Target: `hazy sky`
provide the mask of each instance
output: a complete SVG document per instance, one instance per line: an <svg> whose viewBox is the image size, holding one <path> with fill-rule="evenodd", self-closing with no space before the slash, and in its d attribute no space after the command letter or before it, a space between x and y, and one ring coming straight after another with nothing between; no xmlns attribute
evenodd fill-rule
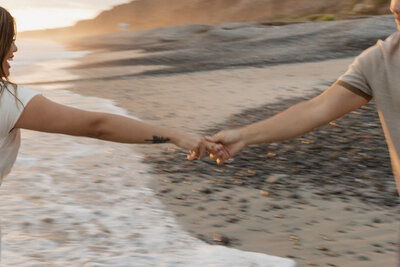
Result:
<svg viewBox="0 0 400 267"><path fill-rule="evenodd" d="M60 27L72 25L77 21L94 17L103 10L109 9L113 6L133 1L131 0L68 0L64 1L58 0L0 0L0 6L8 9L15 18L17 22L18 31Z"/></svg>

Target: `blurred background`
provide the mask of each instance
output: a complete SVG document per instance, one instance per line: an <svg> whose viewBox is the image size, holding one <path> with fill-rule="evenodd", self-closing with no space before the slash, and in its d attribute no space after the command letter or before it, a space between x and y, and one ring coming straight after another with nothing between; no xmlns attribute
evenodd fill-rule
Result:
<svg viewBox="0 0 400 267"><path fill-rule="evenodd" d="M334 1L324 0L215 0L211 1L203 0L138 0L134 1L118 0L96 1L64 1L38 0L32 1L24 0L6 1L2 0L1 4L11 10L18 21L19 31L70 26L79 20L84 20L71 27L55 31L49 31L48 34L57 34L66 33L75 35L108 33L118 31L122 29L135 30L176 25L197 24L215 25L224 22L247 22L251 21L268 22L328 21L375 15L389 14L389 0L338 0ZM107 11L101 12L112 7L117 6Z"/></svg>
<svg viewBox="0 0 400 267"><path fill-rule="evenodd" d="M395 266L397 254L395 231L398 227L400 202L393 177L387 148L374 102L307 135L286 142L246 148L240 155L220 166L211 160L186 161L186 152L169 145L134 146L63 136L24 132L21 152L14 170L0 188L2 242L2 263L6 266L132 266L132 261L138 266L294 266L295 262L300 266ZM205 135L264 119L326 90L347 68L360 52L397 31L397 27L389 8L389 0L69 0L0 0L0 5L10 10L16 20L18 31L17 43L19 50L12 63L11 80L34 89L55 101L80 108L132 116L156 124Z"/></svg>

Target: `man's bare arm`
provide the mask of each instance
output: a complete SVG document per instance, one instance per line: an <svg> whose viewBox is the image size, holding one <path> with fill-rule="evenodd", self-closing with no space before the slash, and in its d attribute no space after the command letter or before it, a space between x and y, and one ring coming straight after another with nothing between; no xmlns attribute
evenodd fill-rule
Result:
<svg viewBox="0 0 400 267"><path fill-rule="evenodd" d="M336 119L368 103L368 100L352 92L338 84L334 84L330 88L320 95L310 100L299 103L284 111L268 119L233 130L222 131L213 136L210 140L221 143L224 145L231 155L238 153L245 146L254 144L269 143L291 139L309 132L318 127ZM219 157L224 158L222 154Z"/></svg>

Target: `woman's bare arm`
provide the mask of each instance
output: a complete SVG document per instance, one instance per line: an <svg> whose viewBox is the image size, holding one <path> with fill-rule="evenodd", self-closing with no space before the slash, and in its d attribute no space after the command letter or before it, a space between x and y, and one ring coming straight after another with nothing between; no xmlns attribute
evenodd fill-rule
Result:
<svg viewBox="0 0 400 267"><path fill-rule="evenodd" d="M15 126L15 128L27 129L37 131L52 133L57 133L78 136L82 136L123 143L142 144L149 144L155 142L163 143L170 142L182 148L190 150L197 150L197 155L203 156L206 149L210 150L215 149L217 145L206 142L197 135L184 133L163 127L152 126L152 125L123 116L112 114L97 112L86 111L70 107L53 102L43 96L38 95L29 102Z"/></svg>

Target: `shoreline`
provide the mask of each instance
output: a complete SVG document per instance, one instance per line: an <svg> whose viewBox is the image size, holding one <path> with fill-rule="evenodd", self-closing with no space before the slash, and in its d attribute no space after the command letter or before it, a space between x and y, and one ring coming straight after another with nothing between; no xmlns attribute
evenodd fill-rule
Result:
<svg viewBox="0 0 400 267"><path fill-rule="evenodd" d="M252 186L245 186L260 170L254 166L264 164L258 159L255 164L250 162L258 152L244 152L243 162L236 166L237 160L220 167L209 161L187 162L184 153L169 145L158 145L152 146L138 145L134 148L141 153L145 163L152 167L153 180L149 185L170 212L174 213L179 224L193 236L212 244L224 245L247 251L259 252L294 259L299 266L321 266L325 264L361 266L372 263L392 265L396 262L395 238L389 234L397 227L396 207L370 206L351 196L338 199L333 191L324 195L309 182L302 186L297 182L288 182L289 175L275 175L278 182ZM96 81L96 77L112 73L130 72L136 69L111 67L71 70L95 79L88 81L76 81L73 91L83 95L96 96L112 99L131 114L151 123L199 133L212 129L242 116L242 123L259 118L256 111L267 104L282 108L284 102L303 97L325 89L345 70L351 58L318 62L286 64L262 68L229 69L186 74L140 77L109 81ZM107 52L96 52L81 60L87 63L99 60ZM115 58L127 56L129 50L112 54ZM228 172L233 168L238 172L233 180ZM262 182L271 176L262 173ZM344 190L351 187L351 183L343 186ZM267 197L259 192L269 192ZM270 185L275 189L263 188ZM304 162L310 161L304 157Z"/></svg>
<svg viewBox="0 0 400 267"><path fill-rule="evenodd" d="M171 145L136 145L135 150L141 153L142 161L149 165L154 179L149 185L170 212L174 213L179 224L193 236L211 244L223 245L247 251L260 252L294 259L299 266L395 266L397 258L395 232L398 228L399 214L399 202L386 146L378 117L372 103L310 134L291 141L248 148L231 161L219 166L209 160L188 162L184 153ZM131 114L153 124L176 128L186 131L210 135L221 129L235 127L266 118L296 103L312 97L328 88L347 68L359 52L395 30L392 18L388 16L363 20L270 27L252 23L227 24L216 26L192 25L95 37L78 46L94 51L78 62L80 66L68 70L86 78L75 82L73 91L83 95L96 96L112 99ZM105 77L120 77L111 80Z"/></svg>

